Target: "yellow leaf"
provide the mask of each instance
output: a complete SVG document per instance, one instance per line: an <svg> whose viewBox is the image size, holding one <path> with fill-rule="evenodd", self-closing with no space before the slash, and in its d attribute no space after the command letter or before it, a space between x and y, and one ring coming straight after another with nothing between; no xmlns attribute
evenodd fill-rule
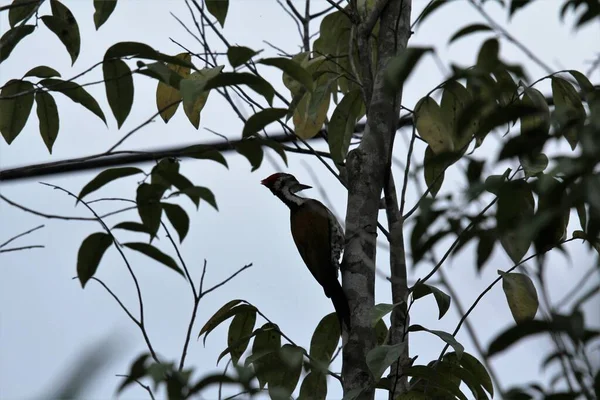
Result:
<svg viewBox="0 0 600 400"><path fill-rule="evenodd" d="M182 99L180 91L162 82L159 81L156 92L156 102L158 111L160 111L160 115L165 122L165 123L169 121L175 113L179 105L178 101ZM182 66L169 64L167 67L185 78L190 74L190 68ZM190 62L192 56L188 53L182 53L175 56L178 58Z"/></svg>
<svg viewBox="0 0 600 400"><path fill-rule="evenodd" d="M429 145L435 154L454 151L454 145L451 132L448 128L448 124L445 119L440 107L435 100L428 96L419 101L415 109L416 128L419 134Z"/></svg>

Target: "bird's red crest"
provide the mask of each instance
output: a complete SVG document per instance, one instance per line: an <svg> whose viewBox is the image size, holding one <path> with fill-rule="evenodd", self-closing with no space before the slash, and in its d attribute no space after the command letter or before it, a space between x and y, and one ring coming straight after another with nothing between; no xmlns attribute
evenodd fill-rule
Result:
<svg viewBox="0 0 600 400"><path fill-rule="evenodd" d="M270 186L280 177L286 174L282 173L275 173L266 178L261 181L261 184L266 186Z"/></svg>

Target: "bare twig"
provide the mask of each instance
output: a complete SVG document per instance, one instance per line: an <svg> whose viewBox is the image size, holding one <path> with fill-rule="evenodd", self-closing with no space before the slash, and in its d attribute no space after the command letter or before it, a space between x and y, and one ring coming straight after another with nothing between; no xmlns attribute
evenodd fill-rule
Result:
<svg viewBox="0 0 600 400"><path fill-rule="evenodd" d="M35 231L44 227L46 225L40 225L27 231L17 235L9 239L5 242L1 244L0 245L0 249L1 249L13 241L19 238L29 234Z"/></svg>
<svg viewBox="0 0 600 400"><path fill-rule="evenodd" d="M0 249L0 253L6 253L10 252L26 250L30 249L41 248L45 248L45 246L41 245L29 245L31 246L26 246L10 248L6 249Z"/></svg>

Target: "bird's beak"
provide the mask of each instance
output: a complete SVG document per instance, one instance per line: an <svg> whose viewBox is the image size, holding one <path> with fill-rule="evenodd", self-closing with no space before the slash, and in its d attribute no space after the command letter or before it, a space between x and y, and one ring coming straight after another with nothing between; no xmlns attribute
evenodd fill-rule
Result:
<svg viewBox="0 0 600 400"><path fill-rule="evenodd" d="M301 191L307 189L311 189L312 187L308 185L300 184L299 182L294 188L294 192L296 192Z"/></svg>

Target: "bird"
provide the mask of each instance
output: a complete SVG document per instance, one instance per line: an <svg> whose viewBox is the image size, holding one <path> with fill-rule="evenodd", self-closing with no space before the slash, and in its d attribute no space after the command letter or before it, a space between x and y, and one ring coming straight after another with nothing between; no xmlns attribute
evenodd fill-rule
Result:
<svg viewBox="0 0 600 400"><path fill-rule="evenodd" d="M339 263L345 241L344 232L337 219L327 207L317 200L299 196L295 193L312 187L301 183L291 174L279 172L271 175L260 182L266 187L290 209L291 234L302 259L315 279L322 287L326 296L331 299L339 321L343 338L350 329L350 311L346 295L338 279Z"/></svg>

